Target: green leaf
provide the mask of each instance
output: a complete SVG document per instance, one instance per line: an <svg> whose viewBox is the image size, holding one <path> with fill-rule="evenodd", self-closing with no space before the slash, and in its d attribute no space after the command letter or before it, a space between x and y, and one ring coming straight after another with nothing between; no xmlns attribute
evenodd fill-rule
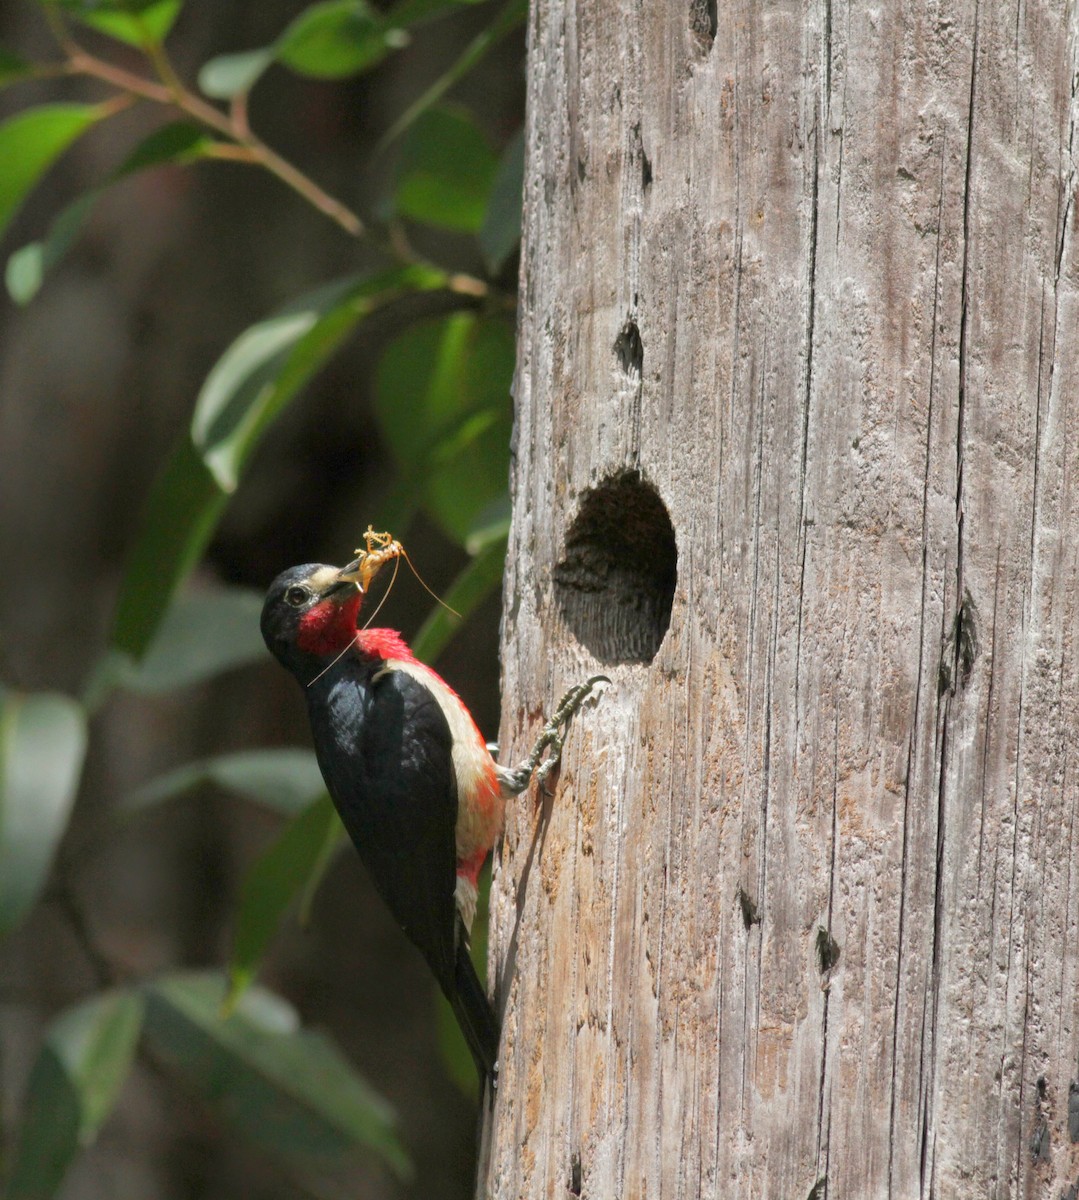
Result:
<svg viewBox="0 0 1079 1200"><path fill-rule="evenodd" d="M109 109L104 105L53 104L33 108L18 114L0 125L0 238L27 195L45 172L70 144L96 122L108 115Z"/></svg>
<svg viewBox="0 0 1079 1200"><path fill-rule="evenodd" d="M199 394L192 422L192 438L223 491L232 491L237 486L242 447L273 399L276 385L295 346L330 312L335 312L354 295L359 280L350 277L309 294L279 313L249 328L236 339L211 370ZM335 326L326 344L326 355L336 347L338 334L344 332Z"/></svg>
<svg viewBox="0 0 1079 1200"><path fill-rule="evenodd" d="M524 173L524 132L520 129L505 148L492 185L483 222L478 234L479 245L489 272L496 275L520 242L522 215L522 197Z"/></svg>
<svg viewBox="0 0 1079 1200"><path fill-rule="evenodd" d="M444 273L425 267L402 267L371 276L356 276L319 288L241 334L212 369L198 397L192 421L192 438L222 491L233 492L251 448L282 408L326 361L353 327L376 307L408 291L427 290L445 285Z"/></svg>
<svg viewBox="0 0 1079 1200"><path fill-rule="evenodd" d="M129 561L122 585L112 637L113 648L121 654L138 659L144 654L168 608L175 591L199 559L225 507L227 497L205 465L185 432L151 490L143 527Z"/></svg>
<svg viewBox="0 0 1079 1200"><path fill-rule="evenodd" d="M327 0L300 12L273 45L216 57L205 64L199 74L199 87L206 95L220 99L229 99L249 91L270 66L278 61L301 75L322 79L338 79L371 69L392 51L408 43L408 35L400 25L381 16L363 0Z"/></svg>
<svg viewBox="0 0 1079 1200"><path fill-rule="evenodd" d="M102 185L85 194L64 209L54 221L44 241L27 244L11 256L7 265L5 280L9 293L17 303L26 304L36 295L47 272L62 260L78 235L87 216L98 199L109 186L138 171L170 163L188 163L206 155L215 142L198 127L186 122L178 122L161 127L150 134L106 180Z"/></svg>
<svg viewBox="0 0 1079 1200"><path fill-rule="evenodd" d="M110 992L99 995L62 1014L51 1024L29 1077L13 1173L4 1194L6 1200L42 1200L55 1194L77 1152L92 1143L110 1113L129 1073L142 1021L142 1001L138 995L127 992Z"/></svg>
<svg viewBox="0 0 1079 1200"><path fill-rule="evenodd" d="M435 661L470 614L501 585L504 573L506 541L504 537L489 543L461 571L443 598L445 605L459 613L459 618L442 606L435 606L412 641L412 651L419 660L430 663Z"/></svg>
<svg viewBox="0 0 1079 1200"><path fill-rule="evenodd" d="M412 326L389 346L376 373L377 410L383 432L405 476L422 493L427 509L453 537L463 544L473 531L477 519L507 491L512 410L509 391L515 356L513 331L508 322L465 312Z"/></svg>
<svg viewBox="0 0 1079 1200"><path fill-rule="evenodd" d="M465 550L473 556L477 555L490 544L500 543L504 546L507 539L511 521L511 506L508 492L503 492L477 514L468 531L465 540Z"/></svg>
<svg viewBox="0 0 1079 1200"><path fill-rule="evenodd" d="M160 1059L232 1125L259 1146L295 1165L322 1168L345 1164L356 1147L375 1152L401 1178L409 1178L412 1169L395 1131L395 1117L386 1102L358 1075L327 1038L299 1028L296 1014L284 1000L255 985L246 991L230 1014L225 1017L226 983L216 971L167 975L146 987L146 1039Z"/></svg>
<svg viewBox="0 0 1079 1200"><path fill-rule="evenodd" d="M54 221L44 242L39 241L28 243L9 257L5 273L5 284L12 299L21 306L30 302L40 289L46 274L65 257L97 198L97 191L85 195L66 207Z"/></svg>
<svg viewBox="0 0 1079 1200"><path fill-rule="evenodd" d="M118 655L137 659L144 654L176 590L201 556L251 451L270 423L325 361L356 322L381 305L409 292L436 289L445 285L446 275L431 268L416 266L345 281L310 294L279 315L253 327L230 347L208 377L196 406L192 427L198 450L187 435L182 437L151 492L143 529L129 561L121 591L111 645ZM108 687L113 666L107 663L92 691L96 699Z"/></svg>
<svg viewBox="0 0 1079 1200"><path fill-rule="evenodd" d="M230 975L230 1000L236 999L252 982L268 946L293 902L314 876L321 876L322 868L345 837L344 830L328 795L323 795L292 821L281 835L253 865L242 884Z"/></svg>
<svg viewBox="0 0 1079 1200"><path fill-rule="evenodd" d="M118 687L141 694L158 694L199 683L224 672L263 659L266 653L259 628L262 594L247 589L221 588L195 593L170 604L172 593L167 572L161 583L161 595L152 594L152 573L146 581L145 609L134 613L131 626L118 627L113 646L96 668L84 693L85 705L95 711L110 692ZM140 656L118 644L118 634L142 636L145 629L151 630L149 645L142 648Z"/></svg>
<svg viewBox="0 0 1079 1200"><path fill-rule="evenodd" d="M60 6L67 15L110 37L136 47L144 48L150 45L158 45L165 39L182 7L182 0L58 0Z"/></svg>
<svg viewBox="0 0 1079 1200"><path fill-rule="evenodd" d="M467 113L456 107L443 106L431 109L419 117L403 142L397 170L394 198L395 211L400 215L445 229L476 233L483 223L489 191L497 169L497 160L483 134Z"/></svg>
<svg viewBox="0 0 1079 1200"><path fill-rule="evenodd" d="M401 29L390 25L363 0L328 0L308 8L295 19L279 40L276 47L278 60L298 73L320 79L336 79L362 72L376 65L391 51L407 43L409 37Z"/></svg>
<svg viewBox="0 0 1079 1200"><path fill-rule="evenodd" d="M16 54L0 47L0 88L35 74L36 69L34 65Z"/></svg>
<svg viewBox="0 0 1079 1200"><path fill-rule="evenodd" d="M234 753L188 763L155 779L138 789L125 799L121 808L127 813L141 811L208 784L262 804L285 816L296 816L325 790L315 755L311 751L292 748L276 748Z"/></svg>
<svg viewBox="0 0 1079 1200"><path fill-rule="evenodd" d="M199 449L184 435L151 492L144 528L137 542L122 585L112 643L117 653L138 659L146 651L176 589L201 556L251 450L273 419L328 357L351 327L370 310L406 292L437 288L446 282L442 272L412 266L366 279L349 280L311 294L278 316L252 328L234 343L212 371L199 398L192 424ZM109 682L106 675L97 692Z"/></svg>
<svg viewBox="0 0 1079 1200"><path fill-rule="evenodd" d="M75 701L63 695L47 693L28 694L6 691L0 694L0 937L12 929L33 905L45 881L57 845L65 829L77 791L86 745L85 713Z"/></svg>
<svg viewBox="0 0 1079 1200"><path fill-rule="evenodd" d="M205 63L199 71L198 86L205 95L217 99L229 99L249 91L265 71L276 59L273 47L264 47L252 50L217 56Z"/></svg>
<svg viewBox="0 0 1079 1200"><path fill-rule="evenodd" d="M264 659L266 652L259 626L263 598L260 593L247 589L222 587L181 596L169 608L143 658L123 675L120 682L126 689L145 694L158 694L202 682L226 671Z"/></svg>
<svg viewBox="0 0 1079 1200"><path fill-rule="evenodd" d="M298 919L302 926L308 923L315 895L327 872L339 846L347 841L348 835L339 819L328 832L326 840L322 846L320 855L315 861L304 882L299 899Z"/></svg>
<svg viewBox="0 0 1079 1200"><path fill-rule="evenodd" d="M501 40L521 24L527 16L528 0L510 0L492 23L473 40L454 64L405 111L381 139L378 148L383 148L398 138L431 108Z"/></svg>
<svg viewBox="0 0 1079 1200"><path fill-rule="evenodd" d="M141 141L122 163L109 177L108 182L116 182L139 171L171 163L186 164L204 157L217 142L199 126L187 121L177 121L160 126Z"/></svg>

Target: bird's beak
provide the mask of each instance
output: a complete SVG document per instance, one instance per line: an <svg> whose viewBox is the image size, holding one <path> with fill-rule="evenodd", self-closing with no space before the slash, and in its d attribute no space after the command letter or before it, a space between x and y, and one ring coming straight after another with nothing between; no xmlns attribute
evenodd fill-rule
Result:
<svg viewBox="0 0 1079 1200"><path fill-rule="evenodd" d="M361 559L357 558L341 569L338 574L339 581L355 583L362 586L361 571Z"/></svg>
<svg viewBox="0 0 1079 1200"><path fill-rule="evenodd" d="M322 599L336 597L355 588L362 593L365 591L360 572L360 560L356 559L338 572L337 576L322 593Z"/></svg>

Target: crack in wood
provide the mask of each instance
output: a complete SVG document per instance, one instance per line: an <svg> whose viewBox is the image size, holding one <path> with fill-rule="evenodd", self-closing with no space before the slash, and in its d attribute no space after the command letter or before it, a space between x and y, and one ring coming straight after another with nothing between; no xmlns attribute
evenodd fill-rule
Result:
<svg viewBox="0 0 1079 1200"><path fill-rule="evenodd" d="M623 325L613 345L613 349L623 372L628 375L635 375L640 379L643 371L643 342L636 322L631 317Z"/></svg>
<svg viewBox="0 0 1079 1200"><path fill-rule="evenodd" d="M828 929L823 926L818 926L815 944L817 958L820 974L827 974L838 963L841 953L840 946Z"/></svg>
<svg viewBox="0 0 1079 1200"><path fill-rule="evenodd" d="M975 662L979 653L976 607L969 591L965 591L961 602L953 620L952 626L944 641L938 671L938 697L947 694L955 696L957 688L965 689L969 683Z"/></svg>
<svg viewBox="0 0 1079 1200"><path fill-rule="evenodd" d="M743 887L739 887L737 895L744 926L747 931L754 925L762 923L757 903L751 897Z"/></svg>

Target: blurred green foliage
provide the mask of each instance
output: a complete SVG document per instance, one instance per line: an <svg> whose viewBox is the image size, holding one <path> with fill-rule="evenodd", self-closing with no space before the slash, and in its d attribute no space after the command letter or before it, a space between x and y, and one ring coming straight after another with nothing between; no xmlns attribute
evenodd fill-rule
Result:
<svg viewBox="0 0 1079 1200"><path fill-rule="evenodd" d="M268 148L247 126L246 97L266 71L278 67L318 80L340 80L373 70L407 44L417 26L484 4L484 0L402 0L381 12L363 0L330 0L307 7L271 45L210 59L200 68L198 92L178 79L164 44L183 0L35 0L54 35L59 58L36 64L0 46L0 88L63 74L86 76L107 94L94 104L48 103L25 108L0 126L0 237L43 175L79 136L137 99L159 104L163 121L98 185L73 200L39 239L9 253L5 279L12 300L30 303L76 239L102 189L139 172L221 158L263 167L309 202L313 220L325 218L382 249L384 269L323 281L225 346L195 401L191 421L148 496L141 536L131 548L109 644L81 697L0 691L0 937L17 927L39 899L77 798L89 715L118 689L147 694L173 692L259 657L258 596L240 589L184 590L266 430L367 317L406 295L443 291L453 311L400 329L377 368L377 418L397 469L395 536L407 539L407 520L422 509L471 556L446 598L465 617L500 584L508 523L507 471L514 355L513 301L489 280L464 276L413 255L402 229L408 221L473 236L492 274L502 268L520 236L521 138L498 152L465 109L441 102L450 87L525 17L524 0L501 7L439 80L406 107L385 140L400 138L394 188L380 217L368 223ZM367 1153L404 1178L411 1169L389 1108L327 1039L303 1029L293 1009L254 981L279 924L307 906L342 832L308 750L252 750L188 764L144 786L110 818L118 823L184 797L206 781L284 815L278 839L251 865L240 895L232 962L211 973L168 973L89 996L51 1022L32 1070L11 1153L0 1166L0 1191L7 1200L55 1195L72 1161L106 1122L136 1053L146 1053L203 1099L221 1121L297 1170ZM452 637L460 620L436 608L415 641L417 655L432 660ZM467 1087L472 1068L461 1037L443 1013L441 1037L450 1071ZM480 921L474 951L482 964L485 933Z"/></svg>

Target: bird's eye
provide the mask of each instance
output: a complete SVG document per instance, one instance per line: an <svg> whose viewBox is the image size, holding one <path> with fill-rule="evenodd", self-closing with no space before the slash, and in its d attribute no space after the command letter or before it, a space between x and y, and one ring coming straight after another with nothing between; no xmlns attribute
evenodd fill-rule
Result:
<svg viewBox="0 0 1079 1200"><path fill-rule="evenodd" d="M307 588L300 586L294 586L289 588L285 594L285 599L288 604L294 607L300 607L304 605L310 597L310 593Z"/></svg>

